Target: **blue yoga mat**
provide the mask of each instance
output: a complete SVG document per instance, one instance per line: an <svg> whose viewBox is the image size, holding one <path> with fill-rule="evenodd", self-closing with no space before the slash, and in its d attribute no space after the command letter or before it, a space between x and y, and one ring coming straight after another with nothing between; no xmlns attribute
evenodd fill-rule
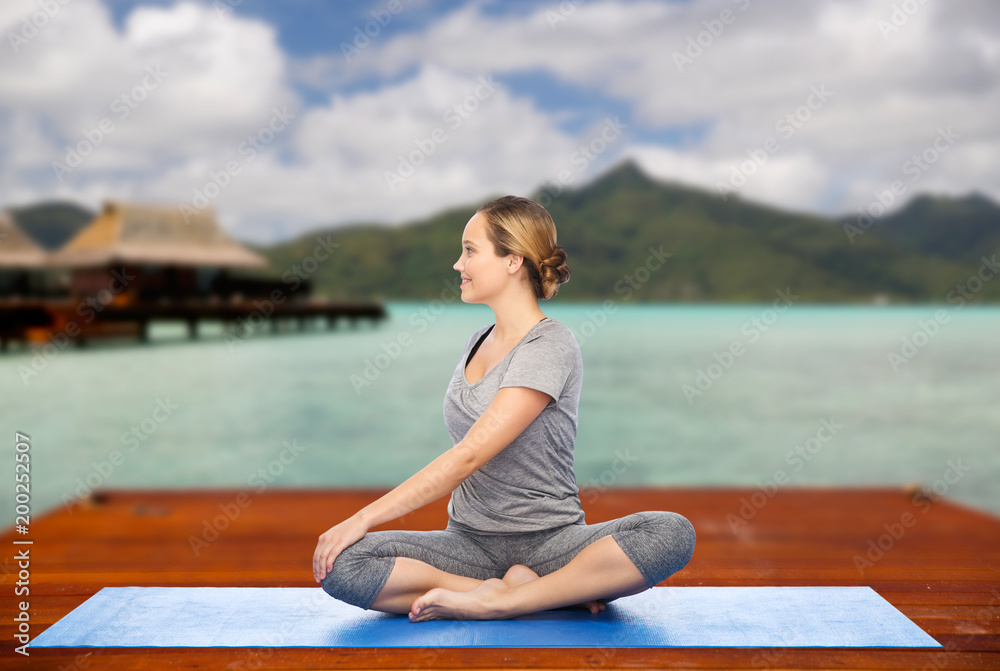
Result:
<svg viewBox="0 0 1000 671"><path fill-rule="evenodd" d="M319 588L146 587L105 587L34 639L28 647L628 647L942 647L937 642L867 586L657 587L608 603L605 610L593 615L584 609L549 610L505 620L478 621L434 620L413 623L406 616L361 609L334 599Z"/></svg>

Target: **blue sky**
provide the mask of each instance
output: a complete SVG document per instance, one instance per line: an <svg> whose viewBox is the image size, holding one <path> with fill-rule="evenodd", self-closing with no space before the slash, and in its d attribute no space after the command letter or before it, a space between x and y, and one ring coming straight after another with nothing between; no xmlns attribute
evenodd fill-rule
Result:
<svg viewBox="0 0 1000 671"><path fill-rule="evenodd" d="M869 209L895 182L900 192L890 210L921 191L958 195L976 191L1000 200L1000 14L988 0L949 4L868 0L759 0L488 2L399 0L358 3L241 0L71 0L47 16L35 0L10 0L0 8L0 173L0 208L59 198L96 208L106 198L167 203L190 208L213 207L224 226L239 238L266 243L324 226L366 221L393 223L415 220L450 206L473 206L498 193L528 194L553 180L578 187L625 158L635 160L653 177L796 210L836 215Z"/></svg>

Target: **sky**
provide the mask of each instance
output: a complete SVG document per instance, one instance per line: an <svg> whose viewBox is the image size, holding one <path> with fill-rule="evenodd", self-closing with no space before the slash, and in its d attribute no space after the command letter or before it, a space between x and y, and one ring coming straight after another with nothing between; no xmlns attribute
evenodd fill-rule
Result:
<svg viewBox="0 0 1000 671"><path fill-rule="evenodd" d="M792 210L833 216L896 209L918 192L961 196L975 191L1000 202L1000 5L994 0L693 0L682 2L379 0L374 2L264 1L3 0L0 14L0 209L65 199L96 210L106 198L168 204L187 214L210 207L233 237L258 243L278 242L323 227L363 222L397 225L456 207L475 207L494 196L578 188L628 158L654 177Z"/></svg>

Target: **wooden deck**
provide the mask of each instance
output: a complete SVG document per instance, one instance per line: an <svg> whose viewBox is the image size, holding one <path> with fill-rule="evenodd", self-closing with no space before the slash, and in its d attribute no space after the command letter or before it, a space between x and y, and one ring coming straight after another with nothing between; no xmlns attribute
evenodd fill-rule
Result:
<svg viewBox="0 0 1000 671"><path fill-rule="evenodd" d="M663 585L869 585L943 645L945 649L775 648L533 648L347 649L267 648L37 649L27 658L15 653L13 614L17 612L15 551L31 547L30 606L32 639L106 585L318 587L311 576L311 557L319 534L385 492L370 490L272 490L248 494L250 502L196 558L188 538L201 535L226 505L232 511L239 491L106 491L70 510L60 507L30 524L31 546L11 544L24 537L5 531L0 655L3 668L94 669L229 668L256 669L395 668L586 668L1000 669L1000 518L921 493L892 489L780 489L770 500L756 489L696 488L580 491L589 524L644 510L673 510L691 519L699 536L692 562ZM445 527L446 497L405 517L377 528L435 529ZM859 570L856 557L874 561ZM880 558L868 542L885 547ZM733 533L732 520L747 521Z"/></svg>

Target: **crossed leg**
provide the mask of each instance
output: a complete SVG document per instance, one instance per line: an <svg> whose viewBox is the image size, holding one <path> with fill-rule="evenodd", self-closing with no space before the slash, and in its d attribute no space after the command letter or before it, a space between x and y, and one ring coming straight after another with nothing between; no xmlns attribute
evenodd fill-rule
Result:
<svg viewBox="0 0 1000 671"><path fill-rule="evenodd" d="M341 553L323 582L323 589L333 597L361 607L397 614L408 614L412 621L441 618L470 619L502 619L547 609L583 607L595 613L603 609L603 601L636 594L686 566L692 555L696 538L691 522L674 512L648 511L593 525L569 525L550 532L526 535L509 545L505 537L496 542L493 536L481 538L448 530L432 531L373 531ZM505 556L515 562L501 578L496 578ZM540 578L529 565L544 573ZM598 534L614 534L595 539Z"/></svg>
<svg viewBox="0 0 1000 671"><path fill-rule="evenodd" d="M455 592L473 591L487 581L449 573L420 560L407 557L396 557L392 572L370 608L387 613L404 614L410 613L414 601L434 588L440 588ZM539 578L537 574L526 566L518 564L510 567L502 579L489 579L500 581L511 588ZM604 603L595 600L573 605L586 608L595 613L604 609Z"/></svg>
<svg viewBox="0 0 1000 671"><path fill-rule="evenodd" d="M414 622L435 619L505 619L528 613L631 595L644 591L649 587L639 570L613 537L605 536L585 547L566 565L550 574L513 585L502 579L488 579L470 590L456 590L443 587L433 588L414 601L408 617Z"/></svg>

